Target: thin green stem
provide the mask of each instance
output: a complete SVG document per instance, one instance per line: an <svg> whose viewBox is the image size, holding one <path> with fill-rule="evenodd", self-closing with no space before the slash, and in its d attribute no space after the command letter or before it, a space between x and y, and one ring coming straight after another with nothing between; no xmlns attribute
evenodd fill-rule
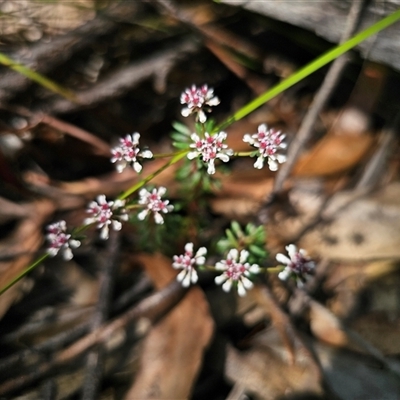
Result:
<svg viewBox="0 0 400 400"><path fill-rule="evenodd" d="M17 72L23 75L29 79L37 83L53 92L58 94L69 100L74 103L79 104L78 98L76 96L71 90L65 88L41 74L38 73L28 67L13 60L2 53L0 53L0 64L4 65Z"/></svg>
<svg viewBox="0 0 400 400"><path fill-rule="evenodd" d="M240 120L276 96L297 83L340 56L368 38L391 25L400 19L400 9L387 17L379 21L342 44L339 45L322 55L318 58L305 66L283 81L278 84L255 99L240 109L225 121L215 128L214 133L223 130L233 123Z"/></svg>
<svg viewBox="0 0 400 400"><path fill-rule="evenodd" d="M39 258L35 261L26 269L22 272L15 278L12 280L4 287L0 290L0 296L6 291L20 280L25 276L37 266L50 256L46 253Z"/></svg>
<svg viewBox="0 0 400 400"><path fill-rule="evenodd" d="M185 151L178 152L173 158L160 168L153 173L149 175L134 185L117 197L117 199L121 200L125 199L154 178L166 169L177 162L185 156L188 152L188 150L183 150Z"/></svg>

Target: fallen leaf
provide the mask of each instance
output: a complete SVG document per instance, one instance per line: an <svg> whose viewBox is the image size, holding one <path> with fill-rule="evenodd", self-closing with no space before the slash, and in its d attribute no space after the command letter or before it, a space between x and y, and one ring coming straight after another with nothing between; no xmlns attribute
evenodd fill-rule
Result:
<svg viewBox="0 0 400 400"><path fill-rule="evenodd" d="M54 204L48 200L41 200L31 204L32 210L31 218L23 219L12 234L0 243L0 252L3 254L22 254L21 256L14 258L10 261L0 262L0 288L4 287L28 267L33 258L43 241L42 224L54 210ZM23 295L23 282L20 281L5 292L0 298L0 319L12 304Z"/></svg>
<svg viewBox="0 0 400 400"><path fill-rule="evenodd" d="M211 339L214 325L209 312L208 304L203 293L199 287L192 287L180 303L152 328L148 336L144 339L140 363L140 367L133 384L124 399L188 399L201 366L203 353ZM176 271L172 269L170 260L159 254L152 256L142 254L139 258L157 288L163 287L175 279Z"/></svg>

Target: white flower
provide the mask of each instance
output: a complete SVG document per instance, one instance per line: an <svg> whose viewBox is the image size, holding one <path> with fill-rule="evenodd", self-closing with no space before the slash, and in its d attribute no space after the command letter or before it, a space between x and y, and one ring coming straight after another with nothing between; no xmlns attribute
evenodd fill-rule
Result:
<svg viewBox="0 0 400 400"><path fill-rule="evenodd" d="M306 251L302 249L298 249L294 244L291 244L286 247L289 257L279 252L276 256L276 260L282 264L287 266L278 274L279 279L286 280L291 277L295 279L299 287L303 286L304 282L311 277L315 269L315 262L310 259L307 255Z"/></svg>
<svg viewBox="0 0 400 400"><path fill-rule="evenodd" d="M259 169L263 168L265 158L267 158L270 171L276 171L278 168L278 163L282 163L286 161L286 156L278 153L281 149L284 149L288 146L283 141L286 135L272 129L267 130L267 125L263 124L258 126L258 133L252 135L248 134L244 134L243 141L257 148L259 152L259 156L254 164L255 168Z"/></svg>
<svg viewBox="0 0 400 400"><path fill-rule="evenodd" d="M128 221L128 215L124 209L125 201L121 200L112 201L106 202L106 195L99 195L97 198L97 202L93 201L88 205L87 212L93 215L85 220L83 224L88 225L93 223L97 223L97 228L101 230L100 237L103 239L108 239L109 235L109 228L110 224L114 231L120 231L122 227L121 221Z"/></svg>
<svg viewBox="0 0 400 400"><path fill-rule="evenodd" d="M199 248L195 255L193 255L193 243L187 243L185 246L185 253L182 255L172 257L174 261L172 265L174 269L183 269L177 276L177 280L181 282L184 287L188 287L190 283L194 284L197 282L198 278L197 272L194 265L204 265L205 261L205 257L204 257L207 253L207 249L204 247Z"/></svg>
<svg viewBox="0 0 400 400"><path fill-rule="evenodd" d="M75 248L79 247L81 243L77 240L71 239L71 235L66 233L66 222L63 220L47 226L46 231L47 229L48 233L46 237L49 242L49 246L46 252L52 257L56 256L60 252L61 252L65 260L69 260L73 258L71 248Z"/></svg>
<svg viewBox="0 0 400 400"><path fill-rule="evenodd" d="M219 104L221 100L214 96L213 89L208 87L206 84L201 87L197 88L194 84L191 88L184 89L186 90L181 94L180 99L181 104L185 104L187 106L181 110L182 116L186 117L192 114L192 113L196 113L197 115L196 119L202 123L206 122L207 117L206 116L205 111L209 112L211 111L210 106L215 106Z"/></svg>
<svg viewBox="0 0 400 400"><path fill-rule="evenodd" d="M154 213L154 219L157 224L163 224L164 222L163 215L162 217L161 213L167 213L172 211L174 207L168 204L170 200L161 200L161 198L166 192L166 187L160 187L157 189L155 189L151 192L145 189L141 189L139 193L139 204L144 205L146 208L137 215L140 220L144 220L150 211Z"/></svg>
<svg viewBox="0 0 400 400"><path fill-rule="evenodd" d="M113 156L111 159L111 163L116 163L116 167L118 172L122 172L130 164L136 172L140 173L142 169L142 165L138 161L138 157L145 158L152 158L153 156L152 152L149 150L140 151L138 147L139 143L140 134L136 132L132 135L127 135L123 138L120 139L120 145L113 148L111 150Z"/></svg>
<svg viewBox="0 0 400 400"><path fill-rule="evenodd" d="M246 293L246 289L250 289L253 287L253 283L248 278L251 273L257 274L260 270L260 267L256 264L251 265L245 262L249 255L249 251L243 250L239 253L237 249L231 249L228 254L226 260L222 260L214 265L217 270L224 271L222 275L215 277L215 284L222 284L222 289L227 292L229 292L233 284L236 284L239 296L244 296Z"/></svg>
<svg viewBox="0 0 400 400"><path fill-rule="evenodd" d="M190 146L193 150L187 154L188 159L191 160L197 157L201 156L203 161L209 165L207 170L208 174L215 174L215 160L219 159L224 162L228 162L230 158L233 154L233 150L228 149L228 145L222 142L227 138L227 134L224 132L220 132L212 136L211 136L206 132L203 139L201 138L195 133L190 136L193 142Z"/></svg>

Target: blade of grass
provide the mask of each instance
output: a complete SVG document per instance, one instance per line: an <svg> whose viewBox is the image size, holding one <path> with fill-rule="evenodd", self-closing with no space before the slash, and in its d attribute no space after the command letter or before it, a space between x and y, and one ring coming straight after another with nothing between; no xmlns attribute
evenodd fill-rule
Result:
<svg viewBox="0 0 400 400"><path fill-rule="evenodd" d="M13 60L4 54L0 52L0 64L4 65L17 72L23 75L29 79L35 82L53 92L60 95L65 98L72 102L80 104L75 94L70 90L65 88L53 81L28 67Z"/></svg>
<svg viewBox="0 0 400 400"><path fill-rule="evenodd" d="M0 289L0 296L12 286L15 284L25 276L36 267L49 257L49 256L48 252L36 260L28 267L5 286L4 287Z"/></svg>
<svg viewBox="0 0 400 400"><path fill-rule="evenodd" d="M377 33L391 25L400 19L400 9L387 17L379 21L342 44L338 45L315 60L305 66L287 78L240 109L221 124L214 129L214 132L220 131L235 122L243 118L285 90L294 85L351 49L371 36Z"/></svg>

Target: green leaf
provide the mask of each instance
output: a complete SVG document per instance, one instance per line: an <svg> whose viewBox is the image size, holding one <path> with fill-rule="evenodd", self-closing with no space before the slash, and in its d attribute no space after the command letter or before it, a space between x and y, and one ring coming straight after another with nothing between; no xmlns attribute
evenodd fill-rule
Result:
<svg viewBox="0 0 400 400"><path fill-rule="evenodd" d="M190 136L191 132L189 128L185 125L180 122L176 121L175 120L172 124L173 128L178 132L186 136Z"/></svg>
<svg viewBox="0 0 400 400"><path fill-rule="evenodd" d="M173 142L172 145L178 149L180 149L185 150L189 148L189 144L188 143L178 142Z"/></svg>
<svg viewBox="0 0 400 400"><path fill-rule="evenodd" d="M231 228L232 230L235 234L237 238L239 238L243 236L243 232L241 228L239 223L236 221L232 221L231 224Z"/></svg>

